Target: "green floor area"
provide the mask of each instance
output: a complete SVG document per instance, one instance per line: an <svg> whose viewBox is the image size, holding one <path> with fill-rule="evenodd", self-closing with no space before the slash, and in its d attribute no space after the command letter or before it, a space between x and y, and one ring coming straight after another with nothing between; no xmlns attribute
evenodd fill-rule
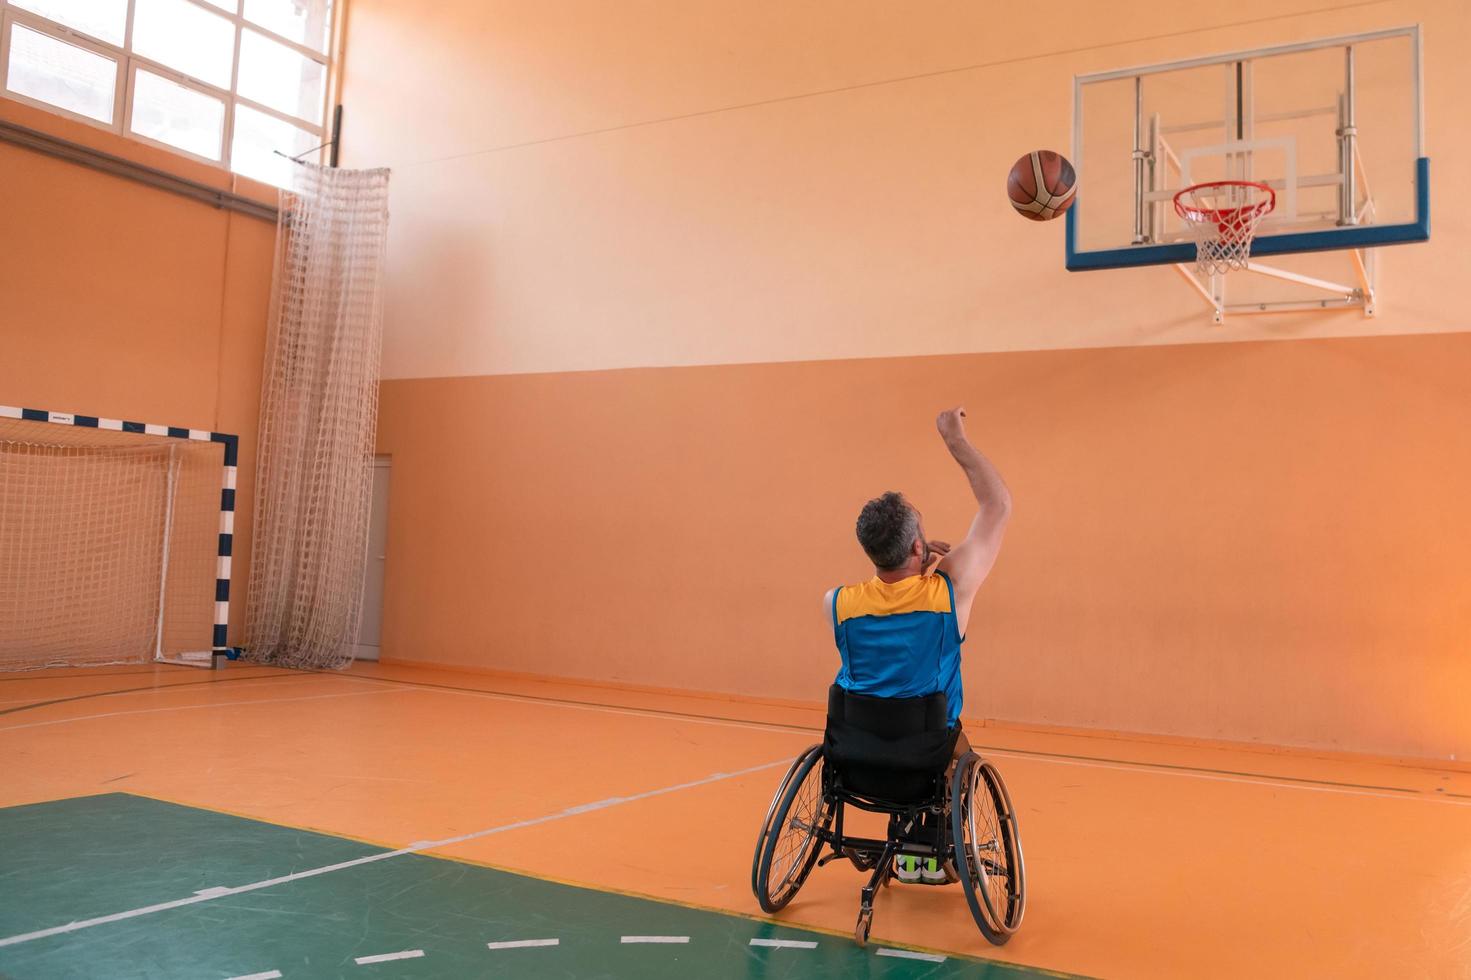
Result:
<svg viewBox="0 0 1471 980"><path fill-rule="evenodd" d="M371 845L124 794L110 794L0 810L0 977L20 979L69 977L145 978L321 977L672 977L1017 978L1043 976L1033 971L952 957L939 963L886 956L838 937L654 901L598 892L423 855L403 855L19 942L16 937L281 877L386 852ZM491 949L488 944L556 939L556 944ZM629 937L688 937L687 942L624 942ZM817 945L780 947L751 945L754 938ZM359 964L359 957L423 954Z"/></svg>

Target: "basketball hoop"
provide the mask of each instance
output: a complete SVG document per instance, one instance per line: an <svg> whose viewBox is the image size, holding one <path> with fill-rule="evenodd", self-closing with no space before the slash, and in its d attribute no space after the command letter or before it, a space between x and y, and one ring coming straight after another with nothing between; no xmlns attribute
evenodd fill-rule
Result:
<svg viewBox="0 0 1471 980"><path fill-rule="evenodd" d="M1197 268L1202 277L1246 269L1251 247L1258 224L1275 206L1275 192L1265 183L1231 180L1195 184L1180 191L1174 198L1176 212L1191 230L1197 245Z"/></svg>

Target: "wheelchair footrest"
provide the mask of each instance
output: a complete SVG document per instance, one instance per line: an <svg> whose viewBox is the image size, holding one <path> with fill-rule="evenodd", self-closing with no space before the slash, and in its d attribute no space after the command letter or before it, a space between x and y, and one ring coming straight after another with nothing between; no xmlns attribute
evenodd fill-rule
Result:
<svg viewBox="0 0 1471 980"><path fill-rule="evenodd" d="M874 852L849 848L844 848L840 855L849 859L859 871L867 871L873 869L880 863L881 855Z"/></svg>

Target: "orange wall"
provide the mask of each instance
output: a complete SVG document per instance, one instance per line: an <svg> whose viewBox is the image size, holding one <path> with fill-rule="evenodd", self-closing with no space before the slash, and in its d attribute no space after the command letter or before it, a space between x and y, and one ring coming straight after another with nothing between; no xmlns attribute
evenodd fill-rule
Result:
<svg viewBox="0 0 1471 980"><path fill-rule="evenodd" d="M1041 20L1029 5L935 0L888 2L729 0L536 3L531 0L352 0L345 76L346 164L394 167L384 372L396 378L1160 344L1462 330L1467 323L1447 297L1460 291L1471 224L1452 199L1471 179L1471 131L1463 123L1471 66L1459 49L1471 35L1471 4L1458 0L1330 4L1317 0L1240 0L1228 6L1056 0ZM1003 193L1007 169L1027 149L1070 147L1073 75L1418 23L1423 23L1427 152L1433 163L1433 241L1382 252L1379 315L1251 316L1217 330L1199 297L1167 267L1068 275L1063 269L1063 224L1019 221ZM1308 275L1353 282L1347 256L1290 256L1274 264ZM1316 76L1307 96L1264 86L1257 96L1261 114L1330 102ZM1398 172L1368 166L1381 196L1404 196L1412 149L1404 145ZM1372 150L1383 138L1366 115L1361 141Z"/></svg>
<svg viewBox="0 0 1471 980"><path fill-rule="evenodd" d="M594 2L352 0L345 71L346 163L394 167L380 447L394 457L384 656L763 696L818 699L835 665L816 599L828 586L866 574L850 525L864 498L892 486L912 492L938 536L963 529L967 494L929 429L936 409L963 400L1017 494L1016 526L975 621L966 670L972 717L1445 758L1471 752L1471 717L1455 696L1467 688L1468 403L1471 327L1458 296L1471 227L1449 200L1471 179L1471 131L1460 125L1471 66L1457 48L1471 32L1471 7L1460 0L1325 4L1317 0L1245 0L1228 8L1067 0L1048 6L1045 29L1029 7L965 3ZM1073 74L1419 22L1425 26L1426 121L1434 174L1432 242L1384 251L1379 312L1241 317L1217 327L1169 268L1072 275L1062 271L1062 224L1031 225L1010 214L1000 186L1011 160L1033 146L1068 147Z"/></svg>
<svg viewBox="0 0 1471 980"><path fill-rule="evenodd" d="M0 333L5 349L0 359L0 403L229 432L241 437L231 615L231 642L242 642L245 584L248 577L256 427L275 229L271 223L235 214L7 144L0 144ZM227 190L234 179L213 168L0 98L0 118ZM242 180L240 190L274 203L274 192Z"/></svg>
<svg viewBox="0 0 1471 980"><path fill-rule="evenodd" d="M967 716L1441 758L1471 750L1470 576L1471 400L1465 392L1471 333L1438 336L1142 348L387 382L383 389L380 448L394 457L384 656L811 701L835 673L836 655L818 605L824 589L869 575L851 528L864 499L890 487L911 494L936 538L960 536L974 504L931 428L935 405L965 402L977 442L991 453L1015 492L1016 513L999 566L978 601L965 657Z"/></svg>

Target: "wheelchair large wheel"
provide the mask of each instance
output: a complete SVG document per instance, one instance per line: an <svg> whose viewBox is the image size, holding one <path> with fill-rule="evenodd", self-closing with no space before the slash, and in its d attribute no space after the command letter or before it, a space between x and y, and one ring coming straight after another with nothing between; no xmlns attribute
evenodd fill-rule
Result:
<svg viewBox="0 0 1471 980"><path fill-rule="evenodd" d="M811 746L800 754L785 772L763 818L754 851L751 873L751 886L754 894L759 897L761 893L757 883L767 839L771 832L776 811L784 797L794 775L799 771L812 753L820 750L820 746Z"/></svg>
<svg viewBox="0 0 1471 980"><path fill-rule="evenodd" d="M826 829L832 821L834 810L823 791L821 746L814 746L802 753L784 777L765 817L754 856L752 882L753 891L763 910L773 913L785 907L795 896L816 863L821 849L820 829Z"/></svg>
<svg viewBox="0 0 1471 980"><path fill-rule="evenodd" d="M972 751L958 760L952 777L950 814L955 868L975 920L985 938L994 945L1004 945L1020 925L1026 901L1024 860L1014 810L1008 793L998 771Z"/></svg>

